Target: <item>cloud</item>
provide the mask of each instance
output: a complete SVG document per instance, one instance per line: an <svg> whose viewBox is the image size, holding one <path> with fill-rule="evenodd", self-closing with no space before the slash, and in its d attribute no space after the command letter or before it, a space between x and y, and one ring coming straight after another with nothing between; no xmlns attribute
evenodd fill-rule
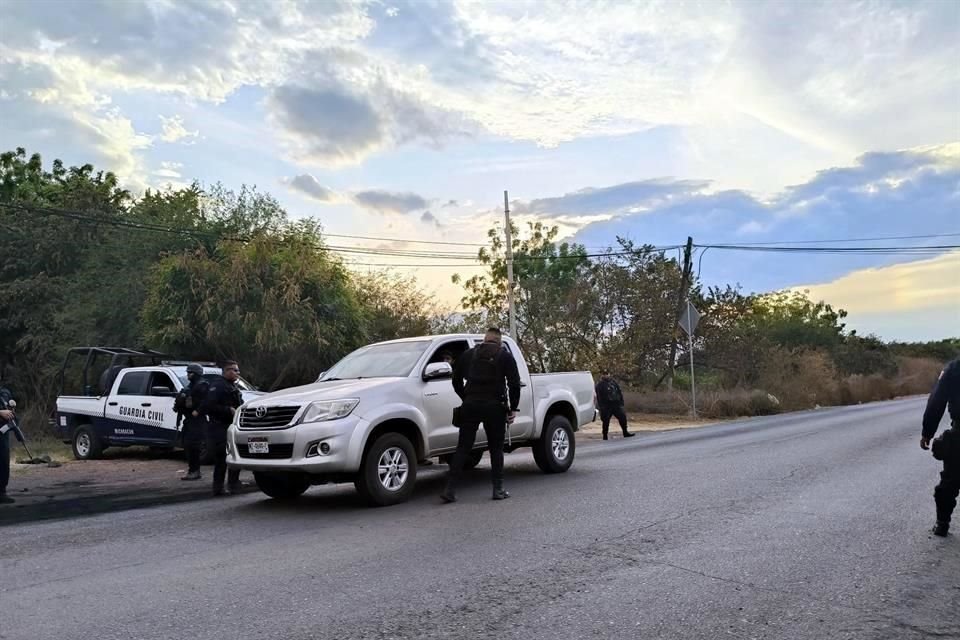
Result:
<svg viewBox="0 0 960 640"><path fill-rule="evenodd" d="M421 216L420 221L427 225L439 228L443 226L437 218L433 213L429 211L425 211Z"/></svg>
<svg viewBox="0 0 960 640"><path fill-rule="evenodd" d="M322 202L332 202L337 199L336 194L330 189L324 186L313 176L309 174L302 174L283 182L292 190L315 200Z"/></svg>
<svg viewBox="0 0 960 640"><path fill-rule="evenodd" d="M459 203L456 199L451 199L442 205L443 208L459 207Z"/></svg>
<svg viewBox="0 0 960 640"><path fill-rule="evenodd" d="M931 259L880 268L859 270L843 276L831 282L798 286L797 290L807 290L812 298L825 300L848 311L850 315L848 323L862 333L873 333L889 339L933 340L957 335L960 322L960 281L956 278L960 270L960 251L954 251Z"/></svg>
<svg viewBox="0 0 960 640"><path fill-rule="evenodd" d="M426 209L429 204L427 200L415 193L399 193L380 190L368 190L355 193L351 196L355 203L368 210L381 213L397 213L404 214L418 210Z"/></svg>
<svg viewBox="0 0 960 640"><path fill-rule="evenodd" d="M161 164L161 168L153 171L153 175L161 177L176 179L182 178L181 170L183 167L183 163L168 161L163 161Z"/></svg>
<svg viewBox="0 0 960 640"><path fill-rule="evenodd" d="M589 246L613 245L618 236L656 245L678 245L691 235L697 244L738 244L746 242L804 242L851 238L849 245L883 246L957 244L942 238L863 243L857 239L881 236L914 236L959 232L957 213L960 208L960 145L952 145L896 152L863 154L854 165L821 171L806 183L789 187L773 197L762 200L744 191L732 190L711 193L690 188L689 184L680 185L670 197L657 192L658 203L633 213L624 209L622 199L612 203L610 219L581 227L573 236L575 240ZM709 284L742 283L751 290L766 290L837 278L852 270L887 266L910 258L882 253L811 256L729 251L709 248L703 256L703 279ZM571 201L585 211L598 211L609 188L582 192L580 198ZM548 206L542 216L549 217L556 209ZM600 194L596 202L589 199L591 194Z"/></svg>
<svg viewBox="0 0 960 640"><path fill-rule="evenodd" d="M661 179L653 179L644 181L630 182L602 188L586 188L560 197L537 199L525 204L521 202L515 210L519 213L541 214L551 216L594 214L611 214L630 209L646 209L669 201L673 199L686 197L703 191L711 184L706 181Z"/></svg>
<svg viewBox="0 0 960 640"><path fill-rule="evenodd" d="M159 137L162 141L170 143L175 143L185 139L192 140L196 139L199 133L198 131L189 131L184 127L182 117L178 115L168 118L161 115L159 117L162 123L162 131ZM183 144L191 144L194 142L186 142Z"/></svg>

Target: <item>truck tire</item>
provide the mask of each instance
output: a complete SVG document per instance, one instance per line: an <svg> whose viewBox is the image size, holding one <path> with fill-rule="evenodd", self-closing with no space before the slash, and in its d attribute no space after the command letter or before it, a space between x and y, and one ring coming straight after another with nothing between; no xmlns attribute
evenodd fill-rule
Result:
<svg viewBox="0 0 960 640"><path fill-rule="evenodd" d="M357 489L367 502L373 506L388 506L408 500L413 491L416 479L417 465L416 453L412 444L406 437L398 433L386 433L377 438L366 452L355 484Z"/></svg>
<svg viewBox="0 0 960 640"><path fill-rule="evenodd" d="M575 441L572 427L568 419L561 415L553 415L549 420L540 438L533 444L533 453L536 464L545 473L561 473L567 471L573 463L575 452Z"/></svg>
<svg viewBox="0 0 960 640"><path fill-rule="evenodd" d="M276 473L254 472L254 479L260 491L272 498L280 500L292 500L301 496L311 485L309 477L304 474L290 473Z"/></svg>
<svg viewBox="0 0 960 640"><path fill-rule="evenodd" d="M470 470L476 467L480 463L485 449L480 449L478 450L473 450L467 458L464 465L464 470ZM444 462L451 466L454 455L449 455Z"/></svg>
<svg viewBox="0 0 960 640"><path fill-rule="evenodd" d="M87 424L82 424L75 429L72 439L72 448L74 456L78 460L90 460L99 458L103 450L103 446L100 440L96 435L91 425Z"/></svg>

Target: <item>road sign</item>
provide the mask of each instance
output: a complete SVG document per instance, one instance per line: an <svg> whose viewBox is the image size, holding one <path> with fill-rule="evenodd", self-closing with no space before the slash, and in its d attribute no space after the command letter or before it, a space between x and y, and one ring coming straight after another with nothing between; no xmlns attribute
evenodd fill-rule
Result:
<svg viewBox="0 0 960 640"><path fill-rule="evenodd" d="M685 308L679 321L680 327L690 336L692 336L696 330L701 316L700 312L695 308L691 302L687 301Z"/></svg>

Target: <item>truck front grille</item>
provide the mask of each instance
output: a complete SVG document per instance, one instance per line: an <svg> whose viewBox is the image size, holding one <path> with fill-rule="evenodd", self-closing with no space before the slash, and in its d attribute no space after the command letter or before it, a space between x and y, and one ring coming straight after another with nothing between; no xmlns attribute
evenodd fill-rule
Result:
<svg viewBox="0 0 960 640"><path fill-rule="evenodd" d="M300 408L299 406L273 406L271 407L244 408L241 413L239 424L241 429L255 430L258 429L280 429L289 426ZM263 411L265 408L265 413L259 416L257 414L258 410Z"/></svg>
<svg viewBox="0 0 960 640"><path fill-rule="evenodd" d="M293 444L270 444L269 449L269 453L265 454L253 454L249 453L249 448L247 444L237 444L237 448L239 457L251 459L291 459L293 455Z"/></svg>

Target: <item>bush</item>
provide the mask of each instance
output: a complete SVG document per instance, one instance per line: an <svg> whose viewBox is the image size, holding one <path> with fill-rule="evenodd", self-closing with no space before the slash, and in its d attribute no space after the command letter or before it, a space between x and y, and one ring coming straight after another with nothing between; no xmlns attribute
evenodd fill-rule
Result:
<svg viewBox="0 0 960 640"><path fill-rule="evenodd" d="M899 396L929 394L933 387L945 363L933 358L911 357L899 357L898 362L898 372L894 381L894 395Z"/></svg>
<svg viewBox="0 0 960 640"><path fill-rule="evenodd" d="M697 397L697 409L699 417L710 418L726 418L769 415L780 412L780 403L778 399L762 390L734 389L698 392ZM625 410L634 413L682 415L690 413L690 394L685 392L665 391L644 393L632 391L625 393Z"/></svg>

